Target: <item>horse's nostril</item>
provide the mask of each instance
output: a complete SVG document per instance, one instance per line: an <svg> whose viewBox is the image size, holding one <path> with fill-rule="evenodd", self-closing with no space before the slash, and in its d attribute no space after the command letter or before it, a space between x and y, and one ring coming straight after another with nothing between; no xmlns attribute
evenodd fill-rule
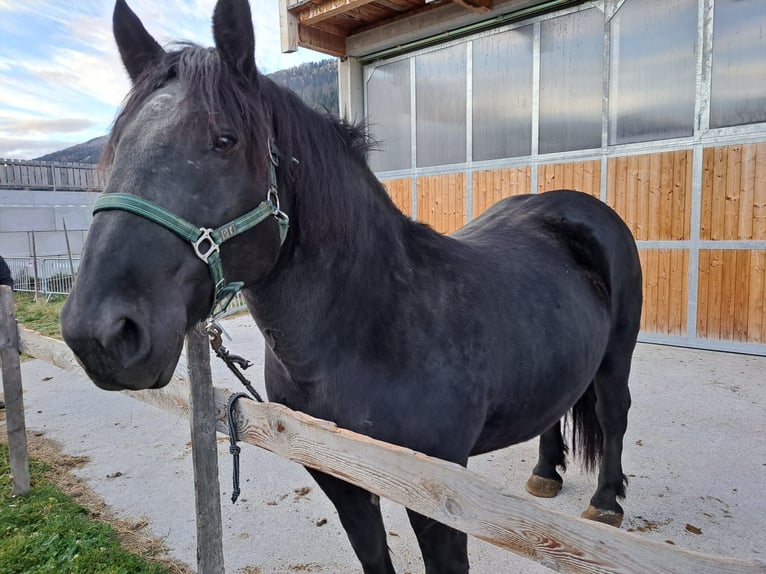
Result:
<svg viewBox="0 0 766 574"><path fill-rule="evenodd" d="M143 351L142 330L136 322L128 317L122 317L114 322L109 326L105 328L100 339L101 346L106 352L114 357L119 363L121 367L126 368L132 366L143 358Z"/></svg>
<svg viewBox="0 0 766 574"><path fill-rule="evenodd" d="M123 367L134 360L140 347L140 331L136 323L129 318L125 318L121 321L121 325L115 343L115 351L121 362Z"/></svg>

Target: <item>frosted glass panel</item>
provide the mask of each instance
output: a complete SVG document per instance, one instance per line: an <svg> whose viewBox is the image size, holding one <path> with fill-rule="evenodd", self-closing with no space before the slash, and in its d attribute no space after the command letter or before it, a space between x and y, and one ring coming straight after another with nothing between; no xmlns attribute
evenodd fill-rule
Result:
<svg viewBox="0 0 766 574"><path fill-rule="evenodd" d="M540 154L601 147L604 15L600 10L591 9L541 22L541 55L539 148Z"/></svg>
<svg viewBox="0 0 766 574"><path fill-rule="evenodd" d="M421 167L465 162L466 138L466 44L460 44L452 47L416 56L416 103L417 111L416 124L417 165Z"/></svg>
<svg viewBox="0 0 766 574"><path fill-rule="evenodd" d="M697 0L626 0L611 22L611 59L609 121L609 140L611 144L627 143L692 135L695 97L697 21Z"/></svg>
<svg viewBox="0 0 766 574"><path fill-rule="evenodd" d="M486 160L527 155L531 153L533 42L533 26L520 28L478 39L473 42L473 116L473 160Z"/></svg>
<svg viewBox="0 0 766 574"><path fill-rule="evenodd" d="M411 157L410 62L406 60L375 67L367 83L368 126L371 136L378 142L380 151L371 151L370 156L370 165L374 171L384 171L411 168Z"/></svg>
<svg viewBox="0 0 766 574"><path fill-rule="evenodd" d="M716 0L714 6L713 60L710 127L720 127L766 121L766 2L762 0Z"/></svg>

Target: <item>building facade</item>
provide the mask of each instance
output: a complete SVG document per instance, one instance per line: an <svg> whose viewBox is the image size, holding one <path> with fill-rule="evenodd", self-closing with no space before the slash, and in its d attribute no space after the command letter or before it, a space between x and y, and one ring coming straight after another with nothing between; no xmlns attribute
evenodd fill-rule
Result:
<svg viewBox="0 0 766 574"><path fill-rule="evenodd" d="M294 42L341 56L341 106L345 116L366 119L382 150L371 155L371 165L402 211L446 234L471 221L500 198L522 193L541 193L560 188L576 189L598 197L620 213L637 240L643 266L645 298L641 340L761 354L766 353L766 3L761 0L613 0L582 2L399 2L400 13L382 16L381 1L288 1L283 14L284 49Z"/></svg>

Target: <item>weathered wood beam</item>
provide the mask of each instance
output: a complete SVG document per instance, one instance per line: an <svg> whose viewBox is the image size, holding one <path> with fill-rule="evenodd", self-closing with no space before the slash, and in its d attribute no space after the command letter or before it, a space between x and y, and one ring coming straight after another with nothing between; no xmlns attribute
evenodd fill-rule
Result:
<svg viewBox="0 0 766 574"><path fill-rule="evenodd" d="M559 572L596 574L601 573L643 574L647 572L711 574L766 574L766 562L711 556L677 548L611 527L554 511L518 496L503 493L497 485L463 467L339 428L331 422L320 420L278 404L238 401L235 414L241 440L268 450L280 456L343 479L455 528L539 562ZM20 345L23 352L66 369L82 373L71 352L63 343L21 328ZM189 416L189 384L177 377L171 383L162 389L127 393L135 398L182 416ZM215 387L215 415L218 432L227 433L226 405L230 392Z"/></svg>
<svg viewBox="0 0 766 574"><path fill-rule="evenodd" d="M451 0L455 3L475 12L482 13L489 12L492 8L492 0Z"/></svg>
<svg viewBox="0 0 766 574"><path fill-rule="evenodd" d="M30 478L24 414L23 394L19 355L17 326L15 317L12 290L9 286L0 285L0 362L2 378L3 399L5 403L5 418L13 496L26 495L30 490Z"/></svg>
<svg viewBox="0 0 766 574"><path fill-rule="evenodd" d="M346 38L321 29L305 25L301 23L298 27L299 39L299 45L303 47L328 54L333 56L342 57L346 56Z"/></svg>
<svg viewBox="0 0 766 574"><path fill-rule="evenodd" d="M341 38L345 38L347 34L347 29L338 24L333 21L329 20L325 20L314 25L310 28L317 30L322 31Z"/></svg>
<svg viewBox="0 0 766 574"><path fill-rule="evenodd" d="M375 0L328 0L322 3L312 5L307 9L298 14L299 21L308 25L313 25L320 22L373 2Z"/></svg>
<svg viewBox="0 0 766 574"><path fill-rule="evenodd" d="M195 498L197 541L197 574L225 574L222 535L222 519L219 477L215 411L215 399L212 382L208 336L201 331L200 326L196 329L191 330L186 337L187 363L190 381L189 385L190 427L192 443L192 457L195 488Z"/></svg>
<svg viewBox="0 0 766 574"><path fill-rule="evenodd" d="M292 12L288 11L288 4L289 0L279 0L280 32L281 51L284 53L291 53L297 51L299 38L298 29L298 19Z"/></svg>

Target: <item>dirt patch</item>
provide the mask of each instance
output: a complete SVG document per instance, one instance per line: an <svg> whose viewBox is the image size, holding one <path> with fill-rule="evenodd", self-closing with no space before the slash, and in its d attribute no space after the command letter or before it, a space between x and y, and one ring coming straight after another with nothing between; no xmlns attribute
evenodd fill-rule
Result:
<svg viewBox="0 0 766 574"><path fill-rule="evenodd" d="M632 524L627 530L629 532L657 532L663 527L672 523L672 517L661 521L650 520L638 515L633 519L631 520Z"/></svg>
<svg viewBox="0 0 766 574"><path fill-rule="evenodd" d="M305 564L300 564L290 565L289 568L291 571L302 572L310 572L321 571L323 567L319 564L313 563L307 563Z"/></svg>
<svg viewBox="0 0 766 574"><path fill-rule="evenodd" d="M87 457L76 457L63 454L59 445L39 432L27 432L27 440L29 456L44 462L48 465L49 470L45 473L45 477L87 510L91 518L108 523L116 530L123 548L152 562L164 565L173 574L193 574L193 570L185 564L161 555L166 553L166 549L162 541L149 530L147 521L143 519L130 520L118 517L106 503L89 488L86 482L71 472L88 462ZM7 435L4 410L0 410L0 436L4 442Z"/></svg>

